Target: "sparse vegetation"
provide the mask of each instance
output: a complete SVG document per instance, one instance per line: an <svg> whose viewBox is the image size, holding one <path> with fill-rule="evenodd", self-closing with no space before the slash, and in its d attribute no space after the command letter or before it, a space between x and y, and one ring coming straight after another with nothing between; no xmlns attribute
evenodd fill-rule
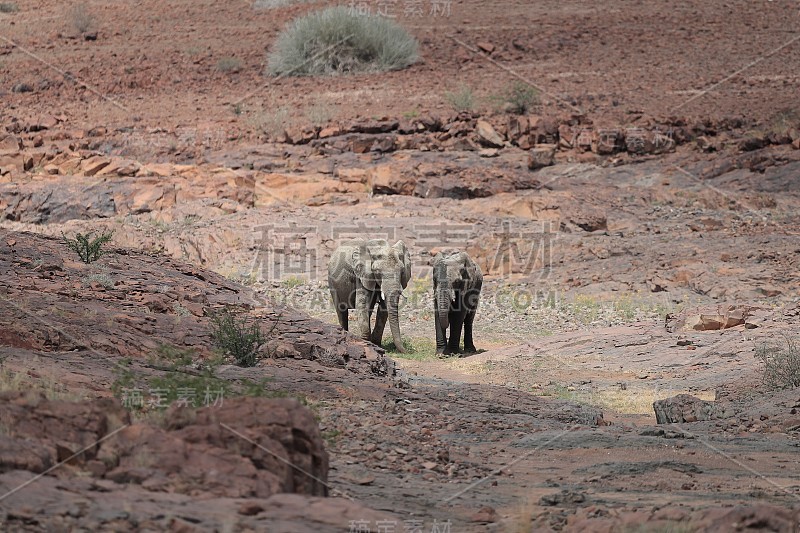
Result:
<svg viewBox="0 0 800 533"><path fill-rule="evenodd" d="M266 385L272 380L265 378L257 381L248 379L244 379L237 382L220 378L215 375L217 369L223 362L223 358L216 358L204 362L198 371L194 369L197 365L192 365L194 355L191 350L183 350L172 346L162 345L148 358L147 367L164 372L162 375L154 376L134 372L132 360L126 359L119 362L114 369L115 380L112 384L112 393L129 409L145 413L162 411L173 404L178 404L190 407L199 407L218 405L226 399L237 397L296 397L284 391L269 390ZM296 396L301 403L308 406L310 402L303 396Z"/></svg>
<svg viewBox="0 0 800 533"><path fill-rule="evenodd" d="M796 337L786 335L782 339L764 342L756 347L756 356L764 365L763 381L768 387L781 389L794 388L800 387L800 342Z"/></svg>
<svg viewBox="0 0 800 533"><path fill-rule="evenodd" d="M781 110L774 115L768 124L767 129L767 134L776 137L784 137L789 138L793 135L800 135L800 110L788 108Z"/></svg>
<svg viewBox="0 0 800 533"><path fill-rule="evenodd" d="M324 102L317 102L306 110L306 116L313 126L322 126L330 122L334 116L333 108Z"/></svg>
<svg viewBox="0 0 800 533"><path fill-rule="evenodd" d="M533 392L543 396L550 396L619 413L632 414L652 415L654 401L679 394L691 394L704 400L714 401L715 395L713 391L703 391L677 390L673 389L665 390L654 387L646 387L642 386L619 388L590 388L552 383L542 390Z"/></svg>
<svg viewBox="0 0 800 533"><path fill-rule="evenodd" d="M253 128L259 132L264 133L272 138L276 138L284 134L291 125L288 107L278 107L271 110L263 110L252 114L249 121Z"/></svg>
<svg viewBox="0 0 800 533"><path fill-rule="evenodd" d="M572 314L579 323L589 325L599 321L615 322L620 321L627 323L646 318L651 318L654 314L663 319L672 308L663 302L656 302L642 297L636 293L622 294L611 300L601 300L589 295L576 295L572 302L565 304L564 309Z"/></svg>
<svg viewBox="0 0 800 533"><path fill-rule="evenodd" d="M420 338L411 339L407 337L402 338L405 353L398 352L393 341L389 341L383 344L383 348L393 357L420 361L433 360L437 358L436 353L436 347L435 342L428 339L418 339Z"/></svg>
<svg viewBox="0 0 800 533"><path fill-rule="evenodd" d="M234 57L222 57L217 63L216 68L219 72L226 73L234 73L238 72L242 69L243 65L243 61L241 59Z"/></svg>
<svg viewBox="0 0 800 533"><path fill-rule="evenodd" d="M82 281L84 285L88 286L94 283L98 283L106 288L110 288L114 286L114 282L110 275L104 272L94 273L83 277Z"/></svg>
<svg viewBox="0 0 800 533"><path fill-rule="evenodd" d="M444 97L455 112L468 112L474 110L475 100L472 88L466 85L462 85L454 92L445 92Z"/></svg>
<svg viewBox="0 0 800 533"><path fill-rule="evenodd" d="M12 13L18 11L18 6L14 3L7 2L4 2L0 3L0 13L7 13L5 14Z"/></svg>
<svg viewBox="0 0 800 533"><path fill-rule="evenodd" d="M295 276L291 276L281 280L281 284L284 288L291 289L304 285L305 285L306 281L302 278Z"/></svg>
<svg viewBox="0 0 800 533"><path fill-rule="evenodd" d="M526 113L535 105L539 103L538 91L533 87L528 84L518 80L513 83L506 91L504 97L507 110L513 113L521 115Z"/></svg>
<svg viewBox="0 0 800 533"><path fill-rule="evenodd" d="M78 33L83 34L90 32L94 28L95 22L95 18L88 9L85 4L77 4L71 11L69 15L69 19L73 27Z"/></svg>
<svg viewBox="0 0 800 533"><path fill-rule="evenodd" d="M344 6L337 6L311 13L295 20L280 34L268 62L268 72L273 75L327 75L394 70L404 68L416 62L418 57L418 44L415 38L392 19L361 15Z"/></svg>
<svg viewBox="0 0 800 533"><path fill-rule="evenodd" d="M184 317L192 315L188 308L187 308L176 301L173 304L173 310L178 317Z"/></svg>
<svg viewBox="0 0 800 533"><path fill-rule="evenodd" d="M77 233L75 239L69 239L62 233L66 246L77 254L83 262L88 264L97 260L107 252L101 248L110 241L113 235L113 231L103 233L99 236L94 238L95 232L90 232L86 234Z"/></svg>
<svg viewBox="0 0 800 533"><path fill-rule="evenodd" d="M698 527L689 523L670 520L665 523L664 522L654 525L645 523L640 525L632 526L626 526L621 529L621 533L691 533L697 531Z"/></svg>
<svg viewBox="0 0 800 533"><path fill-rule="evenodd" d="M57 373L55 368L44 368L38 356L34 357L27 367L12 370L6 363L5 358L0 358L0 392L13 391L29 392L37 395L42 392L45 397L51 400L63 400L76 401L84 398L74 390L70 390L56 378Z"/></svg>
<svg viewBox="0 0 800 533"><path fill-rule="evenodd" d="M257 322L250 323L246 318L229 308L225 308L212 316L212 337L216 346L223 354L232 356L238 366L247 367L255 366L259 358L257 353L267 340L265 336L261 331L260 326Z"/></svg>

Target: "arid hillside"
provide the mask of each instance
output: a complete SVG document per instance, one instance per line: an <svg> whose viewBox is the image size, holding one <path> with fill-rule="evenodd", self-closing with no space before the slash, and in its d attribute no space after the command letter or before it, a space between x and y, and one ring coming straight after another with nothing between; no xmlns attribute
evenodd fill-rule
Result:
<svg viewBox="0 0 800 533"><path fill-rule="evenodd" d="M335 4L309 1L64 3L3 0L0 7L0 527L4 531L268 531L273 532L798 531L800 527L800 337L800 2L671 2L621 0L589 6L586 2L367 1L344 4L361 13L390 15L418 41L419 61L401 70L333 76L268 76L267 66L279 34L294 18ZM405 242L411 261L411 279L400 298L401 354L387 330L380 346L358 338L356 310L350 310L350 334L339 327L329 291L327 263L341 241L366 237ZM436 355L432 269L437 252L453 248L467 252L484 274L474 329L477 353Z"/></svg>

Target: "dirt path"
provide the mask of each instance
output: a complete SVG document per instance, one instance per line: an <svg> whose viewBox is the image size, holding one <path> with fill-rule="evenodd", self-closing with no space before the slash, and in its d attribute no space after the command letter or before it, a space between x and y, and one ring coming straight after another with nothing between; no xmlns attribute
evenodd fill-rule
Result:
<svg viewBox="0 0 800 533"><path fill-rule="evenodd" d="M797 465L797 434L769 433L768 411L780 412L788 405L760 406L761 420L744 417L731 421L656 427L651 402L685 392L709 400L732 393L742 395L755 368L752 332L743 329L712 333L670 334L662 327L641 324L597 330L589 334L566 333L458 359L397 360L402 379L411 384L416 397L407 410L441 409L438 433L446 445L463 449L460 464L478 463L489 471L468 479L445 483L427 482L359 467L362 478L376 478L366 487L346 481L355 467L338 462L336 481L379 508L399 507L410 513L424 513L427 519L452 519L461 531L518 531L530 526L560 528L577 509L640 510L651 515L664 506L675 508L670 520L675 521L700 508L761 500L790 506L798 500L800 477L791 465ZM545 413L533 406L557 398L602 408L605 426L587 427L585 420Z"/></svg>

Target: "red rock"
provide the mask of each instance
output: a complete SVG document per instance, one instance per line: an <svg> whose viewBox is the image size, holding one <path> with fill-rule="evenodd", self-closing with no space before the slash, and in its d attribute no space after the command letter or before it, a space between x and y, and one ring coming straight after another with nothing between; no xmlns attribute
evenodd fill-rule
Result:
<svg viewBox="0 0 800 533"><path fill-rule="evenodd" d="M41 117L36 121L34 126L30 128L29 127L30 131L37 131L51 129L57 126L62 120L52 115L47 115Z"/></svg>
<svg viewBox="0 0 800 533"><path fill-rule="evenodd" d="M676 396L654 402L653 407L658 424L692 422L710 420L717 418L719 409L715 402L705 401L687 394L681 394Z"/></svg>
<svg viewBox="0 0 800 533"><path fill-rule="evenodd" d="M503 139L492 126L492 125L483 120L477 120L475 131L477 135L477 139L479 143L487 147L502 148L505 144Z"/></svg>
<svg viewBox="0 0 800 533"><path fill-rule="evenodd" d="M17 172L20 172L24 170L25 163L24 156L20 153L16 154L6 155L0 155L0 169L3 169L5 171L9 171L13 170Z"/></svg>
<svg viewBox="0 0 800 533"><path fill-rule="evenodd" d="M117 158L111 160L109 165L97 172L96 176L106 176L113 175L126 177L127 176L135 176L141 166L140 164L134 161L122 159L115 159Z"/></svg>
<svg viewBox="0 0 800 533"><path fill-rule="evenodd" d="M405 174L405 176L399 168L392 165L383 165L372 169L371 180L370 179L372 190L375 194L395 194L410 195L414 192L417 182L416 177Z"/></svg>
<svg viewBox="0 0 800 533"><path fill-rule="evenodd" d="M357 153L365 153L369 152L372 147L374 140L370 137L358 137L351 140L350 143L350 148L352 152Z"/></svg>
<svg viewBox="0 0 800 533"><path fill-rule="evenodd" d="M484 506L476 512L469 517L472 522L485 523L483 524L496 522L498 518L498 515L495 509L489 506Z"/></svg>
<svg viewBox="0 0 800 533"><path fill-rule="evenodd" d="M572 149L575 145L575 139L577 135L575 128L567 124L562 124L558 126L558 131L559 147L565 149Z"/></svg>
<svg viewBox="0 0 800 533"><path fill-rule="evenodd" d="M60 171L59 166L57 165L52 164L48 164L44 166L44 168L45 172L50 175L58 175Z"/></svg>
<svg viewBox="0 0 800 533"><path fill-rule="evenodd" d="M607 128L597 130L591 150L599 155L610 155L619 152L623 147L623 135L621 131L617 129Z"/></svg>
<svg viewBox="0 0 800 533"><path fill-rule="evenodd" d="M239 514L247 516L253 516L258 514L264 511L264 507L256 502L245 502L239 507L238 512Z"/></svg>
<svg viewBox="0 0 800 533"><path fill-rule="evenodd" d="M337 126L330 126L321 129L317 137L321 139L328 138L338 136L343 134L343 130Z"/></svg>
<svg viewBox="0 0 800 533"><path fill-rule="evenodd" d="M111 164L111 160L102 156L93 156L87 159L86 159L81 162L81 169L86 177L92 177Z"/></svg>
<svg viewBox="0 0 800 533"><path fill-rule="evenodd" d="M494 45L488 42L484 41L480 41L476 43L476 45L479 49L488 54L489 54L493 53L495 49Z"/></svg>
<svg viewBox="0 0 800 533"><path fill-rule="evenodd" d="M0 156L5 155L11 155L18 154L23 148L23 144L21 139L13 135L7 135L0 140Z"/></svg>
<svg viewBox="0 0 800 533"><path fill-rule="evenodd" d="M361 183L366 184L368 181L370 173L367 169L359 168L336 168L336 175L341 181L351 183Z"/></svg>
<svg viewBox="0 0 800 533"><path fill-rule="evenodd" d="M556 145L548 144L550 145L538 145L529 151L528 168L532 170L537 170L544 167L553 165L555 163Z"/></svg>

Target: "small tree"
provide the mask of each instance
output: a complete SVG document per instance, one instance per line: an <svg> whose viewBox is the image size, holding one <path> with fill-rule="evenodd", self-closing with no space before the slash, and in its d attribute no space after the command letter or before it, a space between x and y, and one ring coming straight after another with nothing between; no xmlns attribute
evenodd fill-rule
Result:
<svg viewBox="0 0 800 533"><path fill-rule="evenodd" d="M525 114L529 111L531 107L539 103L538 91L533 87L528 84L521 81L516 81L507 89L506 98L506 102L509 110L514 113L521 115Z"/></svg>
<svg viewBox="0 0 800 533"><path fill-rule="evenodd" d="M225 354L233 357L237 365L243 367L252 367L257 363L259 350L267 340L257 322L249 323L246 317L242 317L230 308L226 308L211 315L212 327L212 338L216 347Z"/></svg>
<svg viewBox="0 0 800 533"><path fill-rule="evenodd" d="M114 231L108 233L104 232L98 237L92 238L95 234L93 231L86 234L77 233L75 239L69 239L62 233L66 246L71 250L78 254L81 260L85 263L90 263L98 259L107 252L102 249L103 245L111 240Z"/></svg>

